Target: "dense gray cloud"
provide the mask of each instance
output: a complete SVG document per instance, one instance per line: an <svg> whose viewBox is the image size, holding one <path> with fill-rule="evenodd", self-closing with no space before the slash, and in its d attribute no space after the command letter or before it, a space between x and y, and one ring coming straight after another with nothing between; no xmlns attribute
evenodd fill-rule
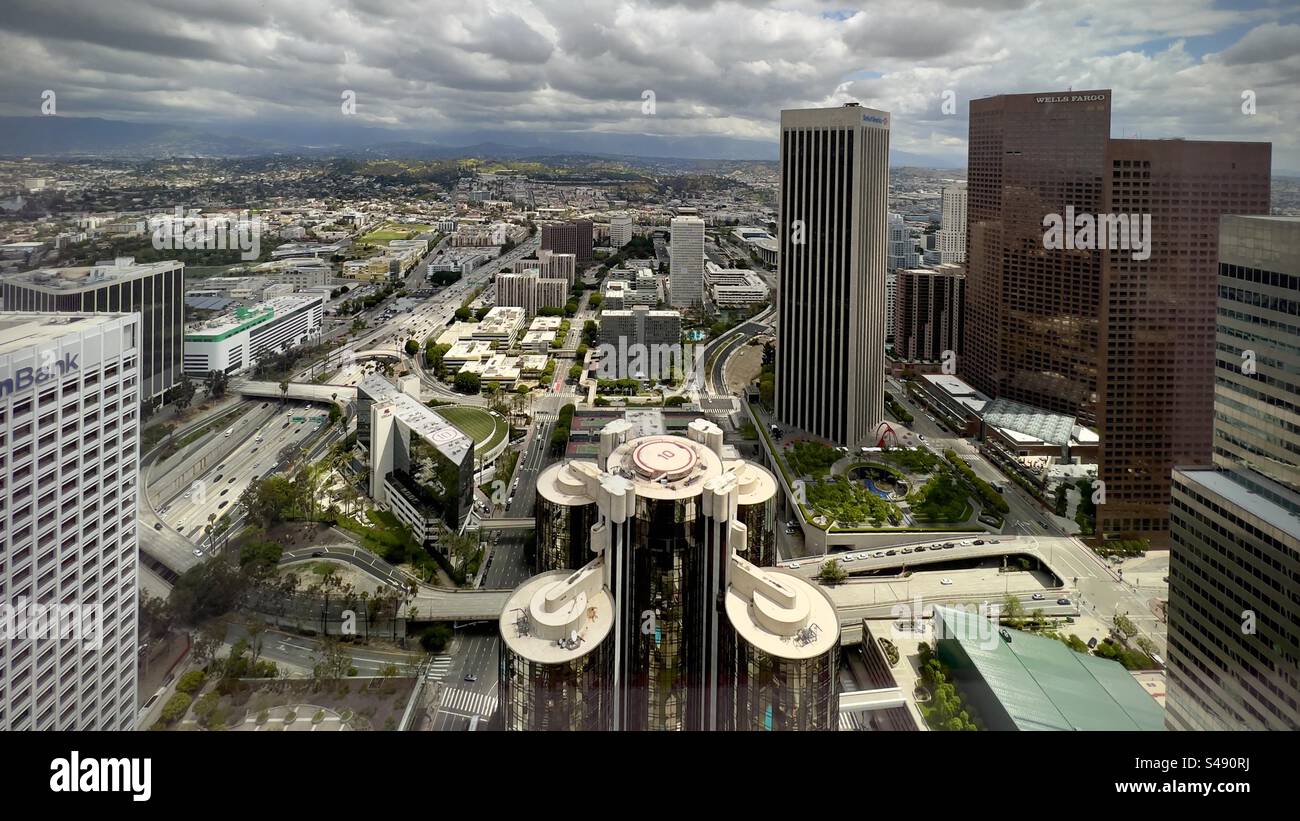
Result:
<svg viewBox="0 0 1300 821"><path fill-rule="evenodd" d="M808 0L678 2L671 0L433 0L8 0L0 31L0 112L19 115L38 113L42 89L58 92L59 114L212 126L268 121L393 129L398 139L429 139L473 132L721 137L772 142L780 109L834 104L852 99L893 112L895 149L960 165L965 155L967 102L994 93L1106 87L1114 89L1115 135L1271 140L1278 169L1300 169L1300 14L1285 4L1239 12L1209 0L1098 0L1082 5L1073 0L868 0L854 4ZM356 91L357 114L341 122L341 91ZM1249 89L1259 97L1255 116L1240 113L1241 93ZM959 104L953 116L940 107L948 91ZM653 116L642 111L646 90L656 96Z"/></svg>

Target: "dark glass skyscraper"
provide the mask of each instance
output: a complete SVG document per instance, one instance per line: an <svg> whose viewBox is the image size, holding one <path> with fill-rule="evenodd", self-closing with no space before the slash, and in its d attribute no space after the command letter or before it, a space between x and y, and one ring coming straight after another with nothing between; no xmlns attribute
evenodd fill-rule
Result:
<svg viewBox="0 0 1300 821"><path fill-rule="evenodd" d="M1104 210L1105 153L1110 129L1110 91L1087 91L1067 93L1002 95L970 102L968 177L967 315L964 353L958 363L959 372L984 393L1079 417L1083 425L1095 424L1101 270L1100 253L1086 250L1044 250L1044 214L1065 214L1067 207L1094 214Z"/></svg>
<svg viewBox="0 0 1300 821"><path fill-rule="evenodd" d="M1097 506L1097 531L1108 534L1163 534L1169 530L1170 474L1174 466L1209 463L1215 398L1215 319L1221 215L1269 213L1271 146L1266 143L1207 142L1176 140L1109 140L1104 201L1110 213L1150 215L1149 259L1126 250L1104 251L1101 315L1104 342L1098 374L1099 479L1105 483L1105 503Z"/></svg>
<svg viewBox="0 0 1300 821"><path fill-rule="evenodd" d="M0 281L0 293L7 311L112 313L138 312L140 316L140 399L145 400L159 398L179 381L183 368L184 308L184 264L176 261L136 264L132 258L121 258L110 264L98 264L94 266L39 270L12 275Z"/></svg>

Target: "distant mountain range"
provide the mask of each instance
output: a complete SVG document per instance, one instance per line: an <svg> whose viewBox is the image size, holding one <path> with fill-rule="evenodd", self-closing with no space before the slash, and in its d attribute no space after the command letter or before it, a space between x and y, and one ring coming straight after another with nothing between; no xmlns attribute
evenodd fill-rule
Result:
<svg viewBox="0 0 1300 821"><path fill-rule="evenodd" d="M770 142L713 136L683 137L597 132L569 133L531 133L474 131L440 134L437 139L413 139L411 133L354 125L246 122L208 129L172 124L148 124L93 118L48 117L0 117L0 156L81 157L107 157L125 159L150 159L176 157L251 157L278 154L426 159L450 159L464 157L519 159L560 154L698 160L776 161L777 144ZM891 164L930 167L963 167L947 159L891 151Z"/></svg>
<svg viewBox="0 0 1300 821"><path fill-rule="evenodd" d="M490 159L539 159L561 155L689 162L715 160L746 161L777 161L777 143L715 136L684 137L598 132L526 133L482 130L438 134L436 139L422 139L410 132L347 124L245 121L207 128L170 124L149 124L94 118L49 117L0 117L0 157L102 157L123 159L196 158L234 158L289 154L325 157L448 159L471 157ZM964 168L964 157L926 155L890 150L890 165L937 169ZM1274 169L1274 177L1300 177L1300 171Z"/></svg>

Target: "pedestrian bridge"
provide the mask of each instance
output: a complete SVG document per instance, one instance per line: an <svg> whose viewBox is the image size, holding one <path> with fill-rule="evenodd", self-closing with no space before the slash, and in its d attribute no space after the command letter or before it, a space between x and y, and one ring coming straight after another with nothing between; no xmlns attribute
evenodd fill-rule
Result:
<svg viewBox="0 0 1300 821"><path fill-rule="evenodd" d="M352 386L293 382L288 383L288 394L282 394L280 383L265 381L247 381L233 386L233 390L245 396L267 397L277 399L284 397L293 400L328 403L335 402L345 404L356 399L357 388Z"/></svg>
<svg viewBox="0 0 1300 821"><path fill-rule="evenodd" d="M397 361L401 359L402 354L396 351L389 349L370 349L351 352L351 356L357 360L382 359ZM347 357L347 352L343 355Z"/></svg>
<svg viewBox="0 0 1300 821"><path fill-rule="evenodd" d="M479 524L480 530L512 531L523 530L532 530L535 526L535 521L532 517L522 518L489 518L480 520Z"/></svg>
<svg viewBox="0 0 1300 821"><path fill-rule="evenodd" d="M840 713L851 712L864 712L888 709L905 706L906 701L900 688L893 687L869 690L842 692L839 697L839 709Z"/></svg>

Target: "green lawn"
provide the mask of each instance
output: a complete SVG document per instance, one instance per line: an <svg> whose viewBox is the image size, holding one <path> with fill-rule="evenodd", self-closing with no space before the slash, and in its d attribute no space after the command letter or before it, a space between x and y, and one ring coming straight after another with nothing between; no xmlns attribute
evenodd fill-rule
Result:
<svg viewBox="0 0 1300 821"><path fill-rule="evenodd" d="M508 427L503 420L478 407L462 406L443 406L438 408L437 412L475 441L477 451L487 451L497 446L508 434Z"/></svg>

